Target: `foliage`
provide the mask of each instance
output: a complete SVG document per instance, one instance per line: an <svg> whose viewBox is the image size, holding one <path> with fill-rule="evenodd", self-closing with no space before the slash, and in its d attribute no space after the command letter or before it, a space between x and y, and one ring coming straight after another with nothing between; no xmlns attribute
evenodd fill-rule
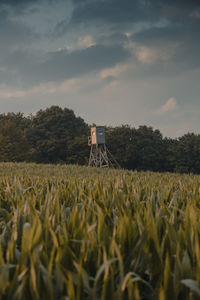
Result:
<svg viewBox="0 0 200 300"><path fill-rule="evenodd" d="M80 137L87 132L87 126L81 118L75 116L73 111L66 108L63 109L57 106L53 106L45 110L41 110L33 117L32 124L31 128L27 132L27 139L31 145L35 150L35 154L34 161L39 162L47 163L66 162L66 150L68 146L75 137Z"/></svg>
<svg viewBox="0 0 200 300"><path fill-rule="evenodd" d="M88 146L88 136L86 135L82 135L84 136L77 136L72 140L70 142L66 150L66 163L71 164L87 165L88 163L89 152L90 150Z"/></svg>
<svg viewBox="0 0 200 300"><path fill-rule="evenodd" d="M157 130L154 131L151 127L141 126L137 129L133 128L127 125L125 126L118 127L112 128L108 128L107 133L107 142L108 146L115 157L122 167L129 169L160 171L164 171L164 163L165 159L164 152L164 145L161 133Z"/></svg>
<svg viewBox="0 0 200 300"><path fill-rule="evenodd" d="M187 134L185 135L179 139L178 147L178 151L180 155L181 156L177 157L177 162L176 169L178 172L195 173L200 173L200 162L199 158L200 152L200 136L196 136L195 134Z"/></svg>
<svg viewBox="0 0 200 300"><path fill-rule="evenodd" d="M21 161L25 161L28 157L28 152L29 154L30 149L29 145L26 139L23 131L19 129L13 121L9 120L4 121L0 119L0 146L1 144L0 151L0 161L9 162Z"/></svg>
<svg viewBox="0 0 200 300"><path fill-rule="evenodd" d="M200 177L196 175L187 175L150 173L115 170L104 170L77 166L21 164L7 164L0 165L0 299L38 299L103 300L162 299L182 300L199 299L200 291L200 188Z"/></svg>
<svg viewBox="0 0 200 300"><path fill-rule="evenodd" d="M0 114L0 141L1 145L0 156L0 161L21 161L41 163L65 163L87 165L89 156L89 148L87 144L87 137L90 133L89 125L86 124L82 118L76 116L72 110L65 108L63 109L58 106L52 106L48 109L38 111L35 115L25 116L21 113L16 113ZM109 149L122 168L133 170L143 171L147 170L157 172L171 172L200 174L200 135L189 133L183 136L178 139L164 138L159 130L155 130L151 127L141 126L137 129L128 125L113 127L106 127L106 143Z"/></svg>

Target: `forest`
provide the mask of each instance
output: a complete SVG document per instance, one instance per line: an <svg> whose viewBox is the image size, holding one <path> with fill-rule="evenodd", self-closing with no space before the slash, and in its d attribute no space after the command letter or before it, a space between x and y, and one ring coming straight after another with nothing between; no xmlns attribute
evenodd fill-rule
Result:
<svg viewBox="0 0 200 300"><path fill-rule="evenodd" d="M34 162L36 163L71 164L88 165L89 149L87 142L87 138L90 133L90 126L82 118L75 115L73 110L56 106L52 106L43 110L39 110L36 114L26 116L22 113L14 113L0 114L0 162ZM108 148L118 162L121 168L141 171L168 172L189 173L200 174L200 134L188 133L176 139L163 137L162 133L157 129L145 126L139 126L137 129L128 125L122 125L117 127L106 127L106 143ZM104 124L95 124L99 126Z"/></svg>

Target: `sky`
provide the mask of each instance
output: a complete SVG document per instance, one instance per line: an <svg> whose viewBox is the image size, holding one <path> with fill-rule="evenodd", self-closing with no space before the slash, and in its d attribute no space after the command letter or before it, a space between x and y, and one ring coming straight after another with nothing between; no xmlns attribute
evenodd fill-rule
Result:
<svg viewBox="0 0 200 300"><path fill-rule="evenodd" d="M0 113L15 112L22 112L26 114L35 113L40 109L44 109L52 105L56 105L73 109L76 115L81 117L89 124L116 126L128 124L136 128L141 125L151 126L155 129L159 129L164 136L173 137L179 137L189 132L200 133L200 0L39 0L0 0Z"/></svg>

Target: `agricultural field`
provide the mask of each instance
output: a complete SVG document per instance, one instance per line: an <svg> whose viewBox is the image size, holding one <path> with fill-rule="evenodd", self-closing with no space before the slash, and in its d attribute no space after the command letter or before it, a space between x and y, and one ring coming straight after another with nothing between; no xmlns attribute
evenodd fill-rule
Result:
<svg viewBox="0 0 200 300"><path fill-rule="evenodd" d="M21 164L0 164L0 299L25 300L31 299L66 300L131 300L135 299L182 300L200 299L200 176L143 172L135 172L120 170L103 170L77 166Z"/></svg>

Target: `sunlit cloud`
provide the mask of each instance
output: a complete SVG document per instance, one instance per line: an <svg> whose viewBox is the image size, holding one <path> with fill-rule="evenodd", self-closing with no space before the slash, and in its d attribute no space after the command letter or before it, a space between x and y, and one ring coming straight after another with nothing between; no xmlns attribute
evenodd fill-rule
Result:
<svg viewBox="0 0 200 300"><path fill-rule="evenodd" d="M72 44L64 46L65 47L59 48L58 47L58 51L68 50L70 52L81 49L86 49L96 45L96 43L91 35L86 35L88 36L79 37L77 41L76 39L76 42Z"/></svg>
<svg viewBox="0 0 200 300"><path fill-rule="evenodd" d="M172 46L157 49L156 48L138 47L136 50L136 56L139 61L143 63L152 64L156 62L157 61L166 61L172 57L174 53L176 46L176 45Z"/></svg>
<svg viewBox="0 0 200 300"><path fill-rule="evenodd" d="M84 48L82 49L88 48L92 46L96 45L96 44L92 36L89 35L84 37L79 38L77 42L77 46L80 48Z"/></svg>
<svg viewBox="0 0 200 300"><path fill-rule="evenodd" d="M177 107L177 100L173 97L172 97L168 99L164 105L160 107L157 111L157 114L165 114L169 112L174 111Z"/></svg>
<svg viewBox="0 0 200 300"><path fill-rule="evenodd" d="M129 41L125 44L125 48L129 50L133 55L135 55L138 61L144 64L153 64L159 61L166 61L170 59L175 53L178 46L178 43L172 43L168 45L156 47L153 47L141 46L134 42L130 41Z"/></svg>
<svg viewBox="0 0 200 300"><path fill-rule="evenodd" d="M80 79L76 78L71 78L73 79L66 80L60 83L49 82L47 83L41 84L33 88L25 90L15 90L5 89L5 88L0 90L0 99L4 99L15 98L19 99L20 98L24 98L35 95L44 95L60 93L73 93L77 88Z"/></svg>
<svg viewBox="0 0 200 300"><path fill-rule="evenodd" d="M102 78L106 78L110 76L117 77L122 73L126 71L130 68L131 68L131 65L129 64L117 64L116 66L111 68L107 68L103 70L99 73L99 77Z"/></svg>

